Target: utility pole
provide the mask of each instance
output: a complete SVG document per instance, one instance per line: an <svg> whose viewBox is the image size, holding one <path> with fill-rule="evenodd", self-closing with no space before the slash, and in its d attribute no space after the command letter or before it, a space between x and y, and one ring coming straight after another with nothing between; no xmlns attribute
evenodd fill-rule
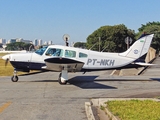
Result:
<svg viewBox="0 0 160 120"><path fill-rule="evenodd" d="M101 37L99 37L99 53L100 51L100 43Z"/></svg>

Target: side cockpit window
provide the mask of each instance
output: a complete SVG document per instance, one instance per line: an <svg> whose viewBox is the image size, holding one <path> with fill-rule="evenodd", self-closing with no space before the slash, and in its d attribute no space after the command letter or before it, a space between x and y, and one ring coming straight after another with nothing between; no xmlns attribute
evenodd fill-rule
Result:
<svg viewBox="0 0 160 120"><path fill-rule="evenodd" d="M54 48L49 48L46 53L45 55L50 56L63 56L63 50L62 49Z"/></svg>
<svg viewBox="0 0 160 120"><path fill-rule="evenodd" d="M39 55L43 55L43 54L47 48L48 46L44 47L43 47L35 51L35 53Z"/></svg>
<svg viewBox="0 0 160 120"><path fill-rule="evenodd" d="M84 53L79 52L81 53L79 53L79 58L84 58L88 57L88 55Z"/></svg>
<svg viewBox="0 0 160 120"><path fill-rule="evenodd" d="M73 57L71 58L76 57L76 52L71 50L65 50L65 57Z"/></svg>

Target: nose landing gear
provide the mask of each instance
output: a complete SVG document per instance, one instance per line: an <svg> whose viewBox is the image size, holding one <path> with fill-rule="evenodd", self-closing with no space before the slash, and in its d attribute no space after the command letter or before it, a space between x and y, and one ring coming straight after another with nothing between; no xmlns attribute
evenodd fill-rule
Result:
<svg viewBox="0 0 160 120"><path fill-rule="evenodd" d="M11 78L12 83L13 82L17 82L18 80L17 72L15 68L13 74L13 76Z"/></svg>
<svg viewBox="0 0 160 120"><path fill-rule="evenodd" d="M68 80L68 74L66 70L62 70L62 71L59 75L59 76L58 80L59 84L63 85L67 84Z"/></svg>

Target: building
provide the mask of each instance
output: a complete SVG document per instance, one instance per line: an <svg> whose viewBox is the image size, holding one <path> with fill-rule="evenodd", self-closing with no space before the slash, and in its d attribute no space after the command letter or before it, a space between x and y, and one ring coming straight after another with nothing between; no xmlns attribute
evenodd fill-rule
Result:
<svg viewBox="0 0 160 120"><path fill-rule="evenodd" d="M16 42L16 39L12 39L8 40L8 43L12 43Z"/></svg>
<svg viewBox="0 0 160 120"><path fill-rule="evenodd" d="M21 38L15 38L17 39L12 39L8 40L8 43L21 42L28 43L32 43L32 41L30 40L25 40Z"/></svg>
<svg viewBox="0 0 160 120"><path fill-rule="evenodd" d="M6 44L6 39L2 39L1 37L0 42L0 44Z"/></svg>
<svg viewBox="0 0 160 120"><path fill-rule="evenodd" d="M35 46L38 46L38 40L36 38L33 42L34 47Z"/></svg>
<svg viewBox="0 0 160 120"><path fill-rule="evenodd" d="M38 41L38 45L41 46L42 46L42 40L40 38Z"/></svg>
<svg viewBox="0 0 160 120"><path fill-rule="evenodd" d="M22 42L27 43L31 43L33 42L29 40L25 40L21 38L17 38L16 41L17 42Z"/></svg>
<svg viewBox="0 0 160 120"><path fill-rule="evenodd" d="M46 40L43 45L48 45L48 42Z"/></svg>
<svg viewBox="0 0 160 120"><path fill-rule="evenodd" d="M48 45L52 45L54 43L52 41L48 41Z"/></svg>

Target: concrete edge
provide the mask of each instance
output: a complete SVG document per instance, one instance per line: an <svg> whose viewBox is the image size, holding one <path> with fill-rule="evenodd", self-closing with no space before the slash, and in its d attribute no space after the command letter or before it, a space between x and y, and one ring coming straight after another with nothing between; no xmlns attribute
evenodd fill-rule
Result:
<svg viewBox="0 0 160 120"><path fill-rule="evenodd" d="M91 102L85 102L85 109L88 120L95 120L95 118L92 111L91 106Z"/></svg>
<svg viewBox="0 0 160 120"><path fill-rule="evenodd" d="M106 108L105 107L105 112L108 117L112 120L119 120Z"/></svg>
<svg viewBox="0 0 160 120"><path fill-rule="evenodd" d="M106 105L105 102L115 100L151 100L155 101L160 102L160 99L154 98L99 98L95 99L91 99L91 101L90 106L92 102L93 107L94 106L101 107L101 106L105 106ZM117 116L115 116L106 108L105 107L105 111L108 116L111 120L119 120L115 117ZM87 120L91 120L93 119L89 119ZM93 111L92 114L93 116Z"/></svg>

